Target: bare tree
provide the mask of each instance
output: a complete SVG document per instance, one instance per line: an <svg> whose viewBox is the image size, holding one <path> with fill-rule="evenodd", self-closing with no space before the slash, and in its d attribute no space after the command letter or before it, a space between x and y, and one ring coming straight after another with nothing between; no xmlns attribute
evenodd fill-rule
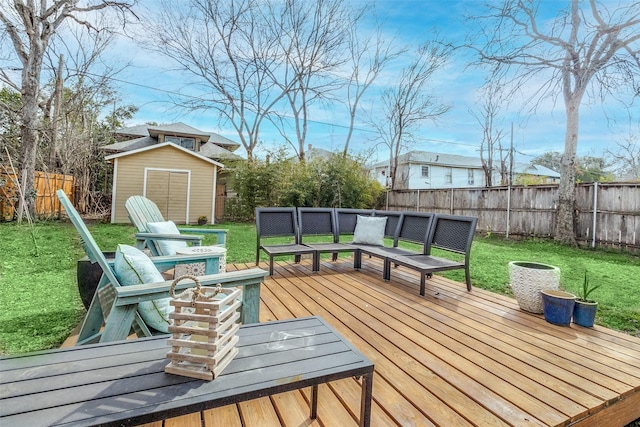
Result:
<svg viewBox="0 0 640 427"><path fill-rule="evenodd" d="M346 101L349 112L349 127L345 141L343 156L347 155L351 138L354 130L356 117L360 103L364 94L378 77L386 65L404 53L406 49L396 49L393 45L393 40L385 40L383 36L382 27L377 25L374 35L363 35L361 29L354 25L350 28L349 37L349 45L350 61L346 64L351 67L351 73L346 87L347 93Z"/></svg>
<svg viewBox="0 0 640 427"><path fill-rule="evenodd" d="M617 149L609 149L605 150L605 156L611 159L616 169L615 174L623 179L628 180L640 181L640 125L634 134L632 131L625 139L616 143Z"/></svg>
<svg viewBox="0 0 640 427"><path fill-rule="evenodd" d="M494 185L493 178L494 172L497 166L499 171L502 185L507 184L509 177L506 155L502 146L502 140L504 136L504 130L499 128L500 113L501 107L505 102L502 91L502 85L500 81L490 81L483 86L482 95L482 99L478 105L477 111L470 110L470 112L476 119L482 130L482 138L480 148L480 158L485 176L485 184L488 188Z"/></svg>
<svg viewBox="0 0 640 427"><path fill-rule="evenodd" d="M414 59L409 65L402 69L397 78L382 94L380 106L383 116L382 120L373 118L370 123L377 132L379 141L389 148L389 171L387 178L390 182L391 189L395 189L396 183L396 174L399 156L413 138L413 132L428 120L435 121L450 110L450 106L442 103L427 91L429 84L434 73L439 70L446 64L450 54L450 49L441 43L433 42L427 42L414 52Z"/></svg>
<svg viewBox="0 0 640 427"><path fill-rule="evenodd" d="M15 0L11 2L3 0L0 15L1 31L10 38L14 51L22 66L20 82L16 83L5 69L0 69L0 79L14 89L20 91L22 99L21 118L20 184L26 197L20 200L18 208L18 221L20 222L25 212L33 213L34 189L34 176L39 135L38 134L39 124L38 107L43 61L51 40L63 23L72 22L89 30L99 30L87 18L90 14L107 9L119 10L124 18L133 4L119 1L107 1L89 2L82 6L78 6L79 0L59 0L55 1Z"/></svg>
<svg viewBox="0 0 640 427"><path fill-rule="evenodd" d="M558 207L555 240L576 245L574 226L576 218L575 197L575 168L579 129L579 111L585 95L592 87L594 96L599 94L601 98L623 86L637 88L640 63L640 2L629 2L616 9L608 8L595 0L570 0L569 7L550 23L538 15L541 1L527 0L506 0L502 6L490 6L491 14L481 20L480 39L471 46L479 52L481 62L497 66L513 79L516 87L537 85L537 89L532 97L540 101L545 97L562 95L566 114L565 144L561 163Z"/></svg>
<svg viewBox="0 0 640 427"><path fill-rule="evenodd" d="M347 8L342 0L319 0L312 2L292 0L286 0L282 6L277 2L271 2L269 9L270 27L272 32L282 29L282 34L278 41L284 60L280 67L272 69L273 79L284 92L289 108L293 116L293 124L297 146L293 144L286 130L281 115L275 123L282 135L296 150L300 161L305 159L305 148L311 105L329 99L333 91L340 87L341 83L334 73L348 60L347 43L349 39L349 31L358 21L360 14Z"/></svg>
<svg viewBox="0 0 640 427"><path fill-rule="evenodd" d="M41 93L44 124L41 136L45 143L48 142L49 154L49 168L52 172L59 168L64 173L86 173L88 170L73 168L81 163L80 159L70 157L63 150L79 153L82 138L78 136L84 133L86 144L99 114L116 101L117 94L113 88L113 78L129 64L117 64L117 60L104 61L103 55L114 39L114 34L110 32L95 32L89 33L79 28L73 28L64 32L64 36L51 42L51 51L45 56L44 61L50 69L57 69L54 77L55 89L47 91L48 86L44 86ZM74 138L68 133L73 128Z"/></svg>
<svg viewBox="0 0 640 427"><path fill-rule="evenodd" d="M277 43L282 36L282 28L267 26L266 17L261 10L262 2L251 0L190 0L188 4L164 0L162 10L151 25L153 36L150 46L156 51L173 59L180 69L192 77L193 86L200 89L204 95L177 102L181 106L191 110L205 110L212 109L218 112L223 121L232 124L250 160L253 153L259 142L259 131L264 119L274 112L273 108L285 95L290 87L275 85L272 78L274 68L279 67L282 56ZM149 44L149 38L144 34L144 45Z"/></svg>

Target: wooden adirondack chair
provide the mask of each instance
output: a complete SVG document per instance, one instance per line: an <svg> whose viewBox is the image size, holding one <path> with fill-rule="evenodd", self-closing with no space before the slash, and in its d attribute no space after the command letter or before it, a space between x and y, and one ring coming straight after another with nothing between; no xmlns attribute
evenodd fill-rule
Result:
<svg viewBox="0 0 640 427"><path fill-rule="evenodd" d="M191 228L179 227L180 234L165 234L153 233L148 227L147 223L160 222L166 221L156 204L148 198L138 195L129 197L125 203L125 208L132 223L138 230L136 237L136 247L140 249L148 248L152 255L156 256L163 255L168 255L163 252L161 247L158 243L159 240L174 240L187 242L194 246L200 246L204 236L201 234L215 234L217 238L217 246L225 247L226 243L227 230L221 229ZM181 234L183 233L200 233L198 235Z"/></svg>
<svg viewBox="0 0 640 427"><path fill-rule="evenodd" d="M113 260L107 260L74 207L63 191L59 189L56 194L80 236L82 246L90 260L99 264L103 272L95 294L82 324L78 338L77 345L125 339L133 331L138 336L151 336L152 332L137 312L138 303L169 297L171 281L138 285L122 286L117 278L113 269ZM241 323L255 323L259 322L260 286L268 272L258 268L219 274L209 274L198 278L202 286L221 284L225 287L243 287ZM159 256L150 258L159 271L165 271L173 268L179 263L205 262L206 272L217 272L219 255L210 253L191 255ZM195 286L191 280L182 280L176 287L178 291Z"/></svg>

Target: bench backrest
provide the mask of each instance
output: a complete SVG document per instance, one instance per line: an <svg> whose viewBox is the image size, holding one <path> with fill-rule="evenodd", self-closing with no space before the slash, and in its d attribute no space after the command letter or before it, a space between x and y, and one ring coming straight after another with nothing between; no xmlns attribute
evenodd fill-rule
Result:
<svg viewBox="0 0 640 427"><path fill-rule="evenodd" d="M328 208L300 207L297 209L298 215L298 221L300 244L304 243L304 236L321 236L330 237L332 242L338 242L338 233L334 208Z"/></svg>
<svg viewBox="0 0 640 427"><path fill-rule="evenodd" d="M165 220L157 205L151 200L143 196L137 195L129 197L125 202L125 209L131 223L137 228L139 232L143 232L150 233L151 231L147 225L148 223L159 222L164 222ZM159 242L154 239L147 239L145 243L153 256L165 255Z"/></svg>
<svg viewBox="0 0 640 427"><path fill-rule="evenodd" d="M424 254L428 253L427 250L427 243L435 215L432 213L410 212L404 212L400 221L399 228L394 240L394 247L398 246L399 241L405 241L422 245Z"/></svg>
<svg viewBox="0 0 640 427"><path fill-rule="evenodd" d="M477 219L476 217L437 214L434 219L434 222L431 228L426 254L430 254L431 247L442 249L462 254L468 259L469 254L476 227Z"/></svg>
<svg viewBox="0 0 640 427"><path fill-rule="evenodd" d="M293 239L293 242L297 244L299 241L299 234L297 220L296 207L275 207L271 208L255 208L257 243L257 249L259 249L263 238L278 237L289 237Z"/></svg>
<svg viewBox="0 0 640 427"><path fill-rule="evenodd" d="M373 210L356 209L344 208L335 208L335 212L336 222L338 236L347 235L353 235L355 230L358 215L363 216L372 216L374 212Z"/></svg>
<svg viewBox="0 0 640 427"><path fill-rule="evenodd" d="M398 211L382 210L374 210L374 216L387 218L385 229L385 238L395 239L398 229L402 215L402 212Z"/></svg>
<svg viewBox="0 0 640 427"><path fill-rule="evenodd" d="M152 222L161 222L165 221L164 217L155 203L151 200L145 197L139 195L135 195L129 197L125 202L125 209L132 224L141 232L151 232L147 227L147 223Z"/></svg>

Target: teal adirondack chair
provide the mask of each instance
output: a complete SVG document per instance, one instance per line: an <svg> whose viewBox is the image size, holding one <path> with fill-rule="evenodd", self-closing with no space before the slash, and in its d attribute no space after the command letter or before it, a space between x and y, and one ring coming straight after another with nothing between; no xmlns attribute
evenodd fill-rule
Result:
<svg viewBox="0 0 640 427"><path fill-rule="evenodd" d="M69 199L61 189L56 194L80 236L82 246L90 260L99 264L103 273L80 330L77 345L126 339L133 332L138 336L150 336L154 333L145 323L137 311L138 303L144 301L150 301L168 297L172 281L126 286L122 286L113 269L113 260L107 260ZM241 315L241 322L246 324L259 322L260 286L268 272L258 268L219 274L208 274L198 278L202 286L211 286L220 283L224 287L243 287ZM219 254L202 253L193 255L158 256L151 259L160 272L175 268L176 264L200 262L205 263L205 272L218 272ZM177 292L195 285L192 280L181 280L175 288Z"/></svg>
<svg viewBox="0 0 640 427"><path fill-rule="evenodd" d="M215 234L217 238L217 246L225 247L226 243L227 230L221 229L191 228L178 227L179 234L168 234L154 233L149 228L148 223L157 223L166 222L162 214L156 204L148 198L136 195L128 198L125 203L125 208L132 223L138 230L136 237L136 247L140 249L148 248L150 252L153 256L166 255L170 255L163 252L162 246L158 241L181 241L189 243L194 246L200 246L204 236L201 234ZM185 233L198 233L199 235L183 234Z"/></svg>

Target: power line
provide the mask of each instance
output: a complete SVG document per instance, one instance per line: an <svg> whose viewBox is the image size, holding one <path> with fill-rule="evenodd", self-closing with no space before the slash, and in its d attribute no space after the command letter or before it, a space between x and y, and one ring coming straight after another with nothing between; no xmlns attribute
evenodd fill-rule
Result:
<svg viewBox="0 0 640 427"><path fill-rule="evenodd" d="M106 77L110 80L124 84L132 85L154 91L161 92L180 97L188 98L204 102L207 102L198 96L185 94L171 90L164 89L139 83L129 81L113 77ZM429 141L462 146L476 147L475 145L452 141L428 138L418 138L422 141ZM349 130L350 126L334 123L330 123L311 119L307 119L308 122L335 128L340 128ZM370 133L377 133L376 130L354 127L353 130ZM291 120L296 118L285 114L281 114L281 116ZM84 73L96 77L105 77L88 72Z"/></svg>

